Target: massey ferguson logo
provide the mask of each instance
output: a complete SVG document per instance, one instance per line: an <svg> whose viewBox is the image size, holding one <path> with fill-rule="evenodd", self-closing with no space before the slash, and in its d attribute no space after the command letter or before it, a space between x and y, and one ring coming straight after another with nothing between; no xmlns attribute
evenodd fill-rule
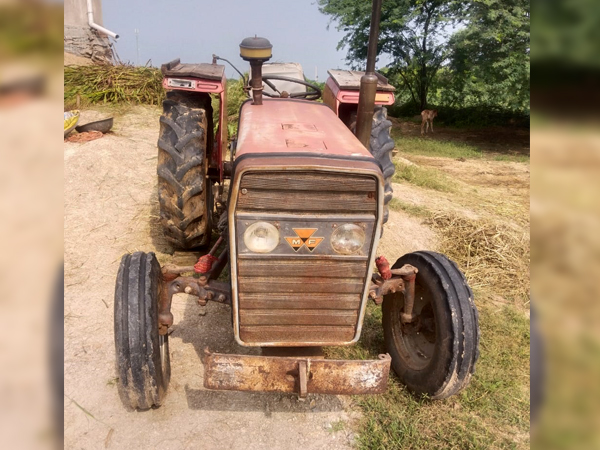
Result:
<svg viewBox="0 0 600 450"><path fill-rule="evenodd" d="M325 239L321 237L312 237L317 230L317 228L302 229L294 228L293 229L297 236L295 237L285 237L286 240L290 245L296 252L300 250L304 245L311 252Z"/></svg>

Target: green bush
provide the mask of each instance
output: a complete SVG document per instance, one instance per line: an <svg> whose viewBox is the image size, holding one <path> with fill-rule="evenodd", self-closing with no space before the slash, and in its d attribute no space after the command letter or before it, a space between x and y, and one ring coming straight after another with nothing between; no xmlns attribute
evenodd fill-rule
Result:
<svg viewBox="0 0 600 450"><path fill-rule="evenodd" d="M438 115L434 122L448 126L465 127L500 126L508 126L529 127L530 117L528 112L517 111L504 109L493 105L482 105L459 108L430 105L428 109L438 109ZM394 104L388 108L388 115L392 117L412 118L421 114L419 105L412 102L401 104Z"/></svg>

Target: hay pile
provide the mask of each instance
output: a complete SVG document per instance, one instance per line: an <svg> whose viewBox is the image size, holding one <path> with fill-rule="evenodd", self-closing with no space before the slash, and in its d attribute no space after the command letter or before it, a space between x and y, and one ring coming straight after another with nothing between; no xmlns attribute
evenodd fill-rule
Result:
<svg viewBox="0 0 600 450"><path fill-rule="evenodd" d="M89 66L64 66L64 99L65 105L75 107L79 94L81 104L116 103L122 102L136 104L160 105L165 95L165 91L162 87L162 74L158 68L150 67L137 67L129 65L93 65Z"/></svg>
<svg viewBox="0 0 600 450"><path fill-rule="evenodd" d="M459 266L465 273L471 286L476 289L483 288L500 296L512 299L524 304L529 300L530 278L529 274L530 254L530 239L527 231L518 231L503 224L484 220L474 220L448 213L433 213L428 220L429 224L438 231L442 237L441 251L457 262Z"/></svg>

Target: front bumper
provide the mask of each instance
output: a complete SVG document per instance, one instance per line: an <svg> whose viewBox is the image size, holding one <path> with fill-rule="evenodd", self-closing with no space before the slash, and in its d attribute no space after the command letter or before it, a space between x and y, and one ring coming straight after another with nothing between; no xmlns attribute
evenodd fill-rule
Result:
<svg viewBox="0 0 600 450"><path fill-rule="evenodd" d="M331 394L376 394L384 392L387 387L391 359L388 354L380 355L378 360L332 360L309 358L232 355L206 352L204 366L204 387L208 389L225 390L296 393L303 399L308 393Z"/></svg>

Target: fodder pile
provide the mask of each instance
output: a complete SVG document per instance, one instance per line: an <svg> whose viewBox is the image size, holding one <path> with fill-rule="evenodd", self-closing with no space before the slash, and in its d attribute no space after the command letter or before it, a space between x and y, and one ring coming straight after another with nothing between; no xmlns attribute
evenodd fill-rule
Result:
<svg viewBox="0 0 600 450"><path fill-rule="evenodd" d="M137 67L129 65L93 65L89 66L64 66L64 101L66 106L75 107L79 95L81 104L118 103L160 105L165 95L165 91L162 86L162 74L158 68L150 67Z"/></svg>
<svg viewBox="0 0 600 450"><path fill-rule="evenodd" d="M448 213L433 213L427 221L439 232L442 238L441 250L457 263L465 273L472 288L483 288L498 295L515 300L523 305L528 301L530 285L529 267L530 261L530 239L527 231L518 231L504 224L483 220L474 220Z"/></svg>

